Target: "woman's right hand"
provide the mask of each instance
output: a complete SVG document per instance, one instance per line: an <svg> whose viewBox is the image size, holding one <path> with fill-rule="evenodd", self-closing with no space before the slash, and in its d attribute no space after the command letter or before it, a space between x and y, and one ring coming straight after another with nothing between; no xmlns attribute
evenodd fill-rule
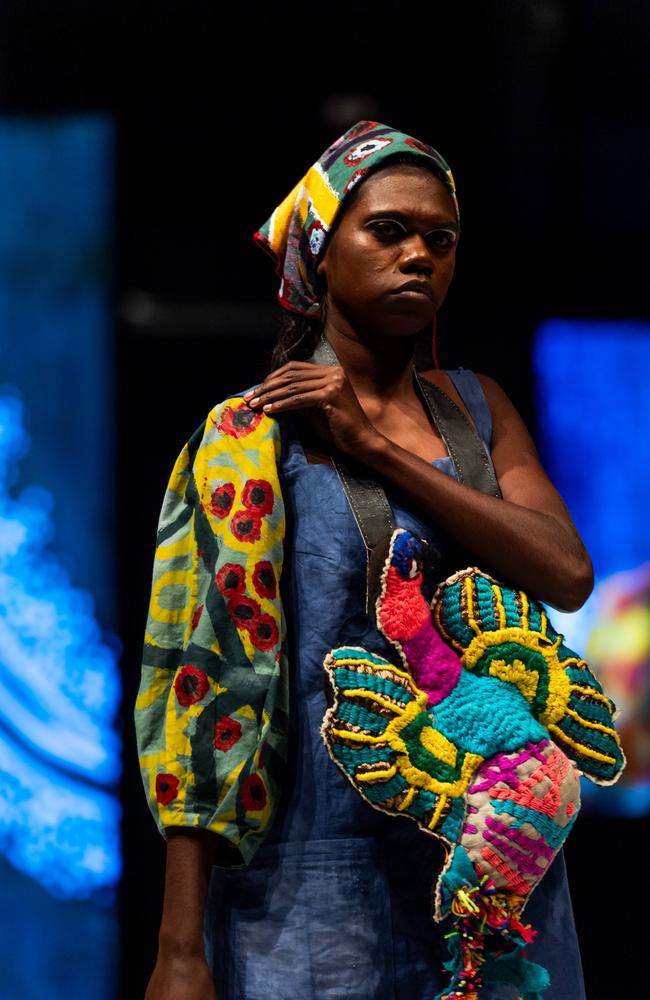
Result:
<svg viewBox="0 0 650 1000"><path fill-rule="evenodd" d="M159 953L157 961L146 991L144 1000L218 1000L209 966L204 956L197 954L189 956L169 956Z"/></svg>

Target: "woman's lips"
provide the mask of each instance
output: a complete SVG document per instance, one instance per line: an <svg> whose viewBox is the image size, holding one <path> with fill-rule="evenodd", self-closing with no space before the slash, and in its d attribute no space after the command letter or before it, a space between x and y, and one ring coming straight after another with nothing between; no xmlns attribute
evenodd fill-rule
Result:
<svg viewBox="0 0 650 1000"><path fill-rule="evenodd" d="M430 286L426 283L419 281L414 281L406 283L394 290L393 294L409 297L423 297L433 301L433 292Z"/></svg>

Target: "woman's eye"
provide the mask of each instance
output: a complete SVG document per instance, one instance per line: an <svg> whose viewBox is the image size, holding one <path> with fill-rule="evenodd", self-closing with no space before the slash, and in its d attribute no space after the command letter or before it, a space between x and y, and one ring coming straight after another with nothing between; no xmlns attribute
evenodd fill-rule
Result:
<svg viewBox="0 0 650 1000"><path fill-rule="evenodd" d="M405 232L404 227L392 220L376 220L372 226L373 232L383 239L391 239L401 237Z"/></svg>
<svg viewBox="0 0 650 1000"><path fill-rule="evenodd" d="M436 229L427 234L428 243L435 249L440 250L451 250L456 246L458 239L458 234L455 230L447 229Z"/></svg>

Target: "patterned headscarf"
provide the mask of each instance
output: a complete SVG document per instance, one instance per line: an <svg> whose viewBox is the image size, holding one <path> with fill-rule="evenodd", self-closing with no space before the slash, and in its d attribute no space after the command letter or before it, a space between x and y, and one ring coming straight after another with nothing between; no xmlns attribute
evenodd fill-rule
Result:
<svg viewBox="0 0 650 1000"><path fill-rule="evenodd" d="M373 121L359 121L330 145L254 235L253 239L275 259L277 275L281 278L278 298L281 304L294 312L309 316L318 316L320 307L316 289L316 268L320 251L344 198L367 173L380 162L401 153L407 153L431 163L453 197L457 220L459 215L454 180L449 166L438 152L427 144L389 126Z"/></svg>

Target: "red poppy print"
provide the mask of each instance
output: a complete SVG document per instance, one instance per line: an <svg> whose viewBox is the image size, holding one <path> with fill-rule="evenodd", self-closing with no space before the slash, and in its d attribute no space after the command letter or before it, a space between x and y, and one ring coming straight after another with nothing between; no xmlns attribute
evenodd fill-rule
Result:
<svg viewBox="0 0 650 1000"><path fill-rule="evenodd" d="M249 479L246 482L242 491L242 502L243 506L261 516L271 512L274 504L274 496L272 488L268 481L260 479Z"/></svg>
<svg viewBox="0 0 650 1000"><path fill-rule="evenodd" d="M278 629L276 623L272 617L263 612L253 624L249 631L251 640L254 646L263 651L269 650L273 648L277 642L278 638Z"/></svg>
<svg viewBox="0 0 650 1000"><path fill-rule="evenodd" d="M250 629L256 626L259 618L261 610L257 601L244 595L238 595L228 603L228 611L238 628Z"/></svg>
<svg viewBox="0 0 650 1000"><path fill-rule="evenodd" d="M263 411L253 411L245 401L238 404L225 406L220 420L217 424L218 429L231 436L239 438L246 436L254 431L264 416Z"/></svg>
<svg viewBox="0 0 650 1000"><path fill-rule="evenodd" d="M187 707L201 700L209 690L209 682L206 673L192 665L187 665L180 670L174 682L174 688L178 701L183 707Z"/></svg>
<svg viewBox="0 0 650 1000"><path fill-rule="evenodd" d="M191 627L193 631L198 625L203 609L203 605L200 605L195 611L192 620Z"/></svg>
<svg viewBox="0 0 650 1000"><path fill-rule="evenodd" d="M179 781L177 777L168 773L159 773L156 777L156 798L159 803L165 806L169 805L178 795L178 789Z"/></svg>
<svg viewBox="0 0 650 1000"><path fill-rule="evenodd" d="M246 810L251 811L260 811L265 807L267 800L267 794L265 786L260 776L255 774L249 776L243 781L240 792L242 802Z"/></svg>
<svg viewBox="0 0 650 1000"><path fill-rule="evenodd" d="M216 572L215 581L219 592L228 600L232 599L236 594L243 593L245 586L245 568L239 564L235 563L226 563Z"/></svg>
<svg viewBox="0 0 650 1000"><path fill-rule="evenodd" d="M255 564L252 576L253 584L257 593L262 597L270 599L276 597L277 585L276 578L272 563L268 561L260 561Z"/></svg>
<svg viewBox="0 0 650 1000"><path fill-rule="evenodd" d="M228 515L232 507L235 496L235 487L233 483L229 482L216 488L211 495L210 510L213 515L221 519Z"/></svg>
<svg viewBox="0 0 650 1000"><path fill-rule="evenodd" d="M224 752L227 751L240 739L242 731L241 724L237 720L230 717L224 717L217 722L214 729L213 744L216 749Z"/></svg>
<svg viewBox="0 0 650 1000"><path fill-rule="evenodd" d="M246 542L252 542L256 541L260 538L262 521L261 517L256 511L249 509L239 509L233 516L230 525L231 532L239 541Z"/></svg>

